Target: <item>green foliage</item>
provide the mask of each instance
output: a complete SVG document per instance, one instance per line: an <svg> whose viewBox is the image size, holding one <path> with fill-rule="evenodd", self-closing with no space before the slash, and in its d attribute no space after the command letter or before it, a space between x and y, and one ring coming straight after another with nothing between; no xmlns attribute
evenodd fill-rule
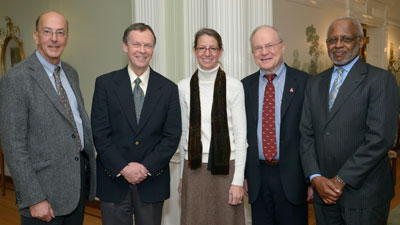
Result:
<svg viewBox="0 0 400 225"><path fill-rule="evenodd" d="M293 52L293 60L292 67L298 69L300 69L301 65L301 61L299 59L299 52L296 48Z"/></svg>
<svg viewBox="0 0 400 225"><path fill-rule="evenodd" d="M319 58L323 53L323 45L319 44L319 36L316 31L316 29L312 24L306 28L306 31L307 43L310 43L309 50L308 54L311 56L310 62L308 63L303 63L303 65L302 70L307 71L309 74L314 75L318 74L321 70L319 64L320 66ZM294 60L292 66L295 68L300 68L301 62L299 59L299 53L297 49L293 51L293 56Z"/></svg>

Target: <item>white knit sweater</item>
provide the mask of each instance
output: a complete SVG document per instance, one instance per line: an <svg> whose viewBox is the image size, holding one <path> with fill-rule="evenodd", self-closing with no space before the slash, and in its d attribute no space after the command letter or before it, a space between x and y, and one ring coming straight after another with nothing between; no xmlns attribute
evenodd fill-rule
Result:
<svg viewBox="0 0 400 225"><path fill-rule="evenodd" d="M243 186L244 172L247 150L246 125L245 104L243 87L241 82L231 77L226 76L226 91L227 115L231 149L230 159L235 161L235 167L232 185L236 185ZM211 115L213 99L214 85L219 66L209 71L202 70L198 66L199 87L201 111L201 140L203 148L202 162L207 164L211 137ZM181 178L183 171L184 159L188 160L189 117L190 119L190 82L191 76L179 82L178 86L179 90L180 101L182 116L182 135L179 148L180 149L181 163Z"/></svg>

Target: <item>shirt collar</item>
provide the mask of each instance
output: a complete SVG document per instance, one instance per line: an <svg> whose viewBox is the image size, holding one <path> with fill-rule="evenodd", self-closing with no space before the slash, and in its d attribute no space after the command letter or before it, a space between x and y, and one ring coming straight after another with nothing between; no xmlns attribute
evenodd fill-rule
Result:
<svg viewBox="0 0 400 225"><path fill-rule="evenodd" d="M150 71L150 67L148 67L146 71L142 74L139 76L136 75L132 69L128 66L127 65L128 70L129 78L130 76L131 85L134 85L134 80L135 82L136 78L140 78L142 85L144 85L146 88L148 83Z"/></svg>
<svg viewBox="0 0 400 225"><path fill-rule="evenodd" d="M275 72L276 76L276 78L274 79L279 79L280 75L281 77L282 72L285 67L285 65L283 61L281 64ZM265 74L266 76L267 74L264 70L260 69L260 77L263 78Z"/></svg>
<svg viewBox="0 0 400 225"><path fill-rule="evenodd" d="M39 51L36 50L35 53L38 59L44 68L47 73L49 74L53 74L54 70L55 67L57 67L53 64L49 62L41 55ZM60 60L58 64L58 65L62 70L61 60Z"/></svg>
<svg viewBox="0 0 400 225"><path fill-rule="evenodd" d="M334 72L337 72L337 70L339 67L343 68L344 72L349 72L356 62L358 61L359 57L358 55L357 57L353 59L350 63L347 64L342 66L338 66L334 65Z"/></svg>

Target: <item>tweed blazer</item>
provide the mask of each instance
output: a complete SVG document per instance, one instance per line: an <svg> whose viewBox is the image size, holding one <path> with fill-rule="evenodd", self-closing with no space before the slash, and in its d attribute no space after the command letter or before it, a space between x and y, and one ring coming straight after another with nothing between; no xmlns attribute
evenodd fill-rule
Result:
<svg viewBox="0 0 400 225"><path fill-rule="evenodd" d="M331 178L337 175L348 184L344 187L342 196L338 199L338 204L348 208L361 208L378 206L387 202L394 196L394 190L393 177L387 152L392 145L395 137L398 116L399 94L397 84L393 75L389 72L373 66L359 59L349 72L341 87L331 110L329 110L328 103L329 90L333 67L310 79L306 88L305 97L300 125L300 131L302 135L301 144L301 154L305 177L316 174ZM323 202L315 191L315 200L319 203Z"/></svg>
<svg viewBox="0 0 400 225"><path fill-rule="evenodd" d="M34 53L29 57L8 71L0 82L0 133L1 143L6 162L9 167L15 185L16 199L21 215L30 217L29 206L44 200L48 201L57 216L69 214L75 209L79 202L81 190L80 156L72 122L43 67ZM96 178L95 173L95 156L89 119L84 107L83 99L79 87L78 74L71 66L62 61L62 67L75 94L83 126L84 138L84 150L89 157L90 173L90 188L89 199L93 199L95 195Z"/></svg>

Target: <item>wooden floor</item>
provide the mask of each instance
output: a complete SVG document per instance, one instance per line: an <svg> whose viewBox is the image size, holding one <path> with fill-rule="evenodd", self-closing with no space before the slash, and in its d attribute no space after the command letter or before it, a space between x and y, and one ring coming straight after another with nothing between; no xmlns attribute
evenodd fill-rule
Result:
<svg viewBox="0 0 400 225"><path fill-rule="evenodd" d="M17 208L15 204L15 194L11 186L7 186L6 192L6 196L0 196L0 225L20 225L20 217L18 213ZM84 220L84 225L101 225L100 210L89 207L86 207L86 212ZM397 183L395 189L396 194L394 198L391 203L391 210L395 207L400 204L400 163L397 161ZM315 225L314 213L312 205L310 205L309 209L309 225Z"/></svg>

